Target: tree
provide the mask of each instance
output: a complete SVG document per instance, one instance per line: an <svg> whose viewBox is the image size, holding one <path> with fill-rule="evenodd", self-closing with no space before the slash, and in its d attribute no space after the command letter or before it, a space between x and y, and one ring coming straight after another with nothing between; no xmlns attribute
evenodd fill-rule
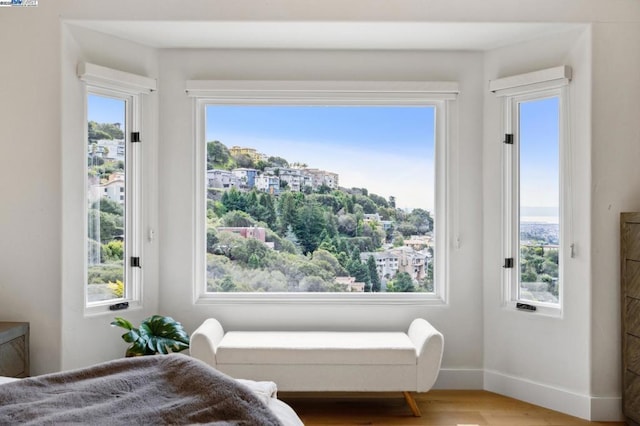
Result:
<svg viewBox="0 0 640 426"><path fill-rule="evenodd" d="M218 140L207 142L207 168L208 170L217 168L220 169L226 168L228 164L231 157L230 153L227 147L219 141Z"/></svg>
<svg viewBox="0 0 640 426"><path fill-rule="evenodd" d="M367 264L371 286L371 292L380 292L381 283L379 275L377 271L377 267L375 258L371 255L367 260Z"/></svg>
<svg viewBox="0 0 640 426"><path fill-rule="evenodd" d="M293 230L291 226L288 226L286 233L284 238L292 244L296 249L296 251L301 251L301 247L298 239Z"/></svg>
<svg viewBox="0 0 640 426"><path fill-rule="evenodd" d="M327 184L323 183L317 188L316 192L320 194L327 194L331 192L331 189Z"/></svg>
<svg viewBox="0 0 640 426"><path fill-rule="evenodd" d="M278 167L289 168L289 164L287 160L281 157L274 156L270 156L267 160L271 167Z"/></svg>
<svg viewBox="0 0 640 426"><path fill-rule="evenodd" d="M319 277L315 276L305 276L300 282L300 290L308 292L326 292L328 287L326 282Z"/></svg>
<svg viewBox="0 0 640 426"><path fill-rule="evenodd" d="M254 269L260 268L262 265L261 266L261 261L257 254L256 253L252 253L249 257L248 261L247 265L248 263L249 268Z"/></svg>
<svg viewBox="0 0 640 426"><path fill-rule="evenodd" d="M352 237L356 235L357 223L354 215L348 214L338 216L338 230L341 234L346 235Z"/></svg>
<svg viewBox="0 0 640 426"><path fill-rule="evenodd" d="M206 243L207 253L214 253L214 248L218 243L219 241L217 237L217 233L215 229L211 228L209 228L206 235L207 241Z"/></svg>
<svg viewBox="0 0 640 426"><path fill-rule="evenodd" d="M334 255L328 251L321 249L319 249L314 252L313 251L312 260L313 263L319 265L325 269L329 269L333 275L338 276L346 276L348 273L342 266Z"/></svg>
<svg viewBox="0 0 640 426"><path fill-rule="evenodd" d="M258 201L258 196L255 190L243 195L245 200L245 204L246 212L255 219L259 221L262 214L262 207Z"/></svg>
<svg viewBox="0 0 640 426"><path fill-rule="evenodd" d="M399 272L391 282L391 285L387 287L387 291L398 292L415 292L415 287L413 281L411 277L408 273L404 272Z"/></svg>
<svg viewBox="0 0 640 426"><path fill-rule="evenodd" d="M89 221L89 230L94 230L96 225L95 221L99 220L100 243L105 244L116 239L121 239L124 233L123 220L122 216L117 215L96 210L97 209L89 209L88 217ZM98 236L90 232L90 238L97 239Z"/></svg>
<svg viewBox="0 0 640 426"><path fill-rule="evenodd" d="M371 201L373 201L378 207L382 207L386 208L390 206L389 205L386 199L376 194L371 193L370 192L368 196Z"/></svg>
<svg viewBox="0 0 640 426"><path fill-rule="evenodd" d="M104 261L122 261L124 254L124 246L123 241L116 240L112 240L105 244L101 246L104 254Z"/></svg>
<svg viewBox="0 0 640 426"><path fill-rule="evenodd" d="M255 166L254 161L249 155L245 154L240 154L232 157L236 163L237 167L244 168L254 168Z"/></svg>
<svg viewBox="0 0 640 426"><path fill-rule="evenodd" d="M109 133L102 129L100 124L94 121L88 121L88 140L91 142L102 140L111 140L114 138ZM118 138L121 139L123 138Z"/></svg>
<svg viewBox="0 0 640 426"><path fill-rule="evenodd" d="M321 234L325 227L325 219L323 210L317 203L305 203L299 211L295 222L293 225L293 229L305 254L314 252L321 242Z"/></svg>
<svg viewBox="0 0 640 426"><path fill-rule="evenodd" d="M247 200L243 194L235 188L231 188L229 191L225 191L222 196L221 201L225 207L226 210L230 212L236 210L247 212Z"/></svg>
<svg viewBox="0 0 640 426"><path fill-rule="evenodd" d="M301 199L296 195L300 193L286 192L280 195L278 204L279 216L279 221L277 225L280 235L285 235L289 227L295 230L295 225L298 219L298 209L302 203ZM299 194L303 197L305 195Z"/></svg>
<svg viewBox="0 0 640 426"><path fill-rule="evenodd" d="M423 209L417 208L412 210L409 216L408 220L416 227L417 233L423 235L433 230L433 220L429 212Z"/></svg>
<svg viewBox="0 0 640 426"><path fill-rule="evenodd" d="M120 123L98 123L98 129L103 132L108 134L110 137L110 139L120 140L124 140L124 133L121 127Z"/></svg>
<svg viewBox="0 0 640 426"><path fill-rule="evenodd" d="M97 201L92 204L91 208L98 209L102 212L112 214L119 216L123 216L124 212L122 205L108 198L104 197Z"/></svg>
<svg viewBox="0 0 640 426"><path fill-rule="evenodd" d="M367 196L363 195L356 195L356 203L362 206L364 213L369 214L373 214L377 212L377 207L375 203Z"/></svg>
<svg viewBox="0 0 640 426"><path fill-rule="evenodd" d="M366 265L361 262L360 257L360 250L356 248L352 251L351 258L347 264L346 268L350 275L355 278L357 282L365 282L365 291L370 293L371 289L369 271Z"/></svg>
<svg viewBox="0 0 640 426"><path fill-rule="evenodd" d="M273 198L270 194L262 193L258 200L259 204L264 208L261 211L261 216L257 219L266 223L269 227L273 229L276 224L277 216L275 208L273 202Z"/></svg>
<svg viewBox="0 0 640 426"><path fill-rule="evenodd" d="M232 279L230 275L225 275L220 282L219 285L220 290L224 292L231 292L236 291L236 286Z"/></svg>
<svg viewBox="0 0 640 426"><path fill-rule="evenodd" d="M306 198L309 200L316 202L326 208L330 210L334 214L338 212L342 208L342 204L340 200L333 194L322 194L316 193L318 194L313 194Z"/></svg>
<svg viewBox="0 0 640 426"><path fill-rule="evenodd" d="M229 227L248 227L257 225L255 219L245 212L235 210L225 214L221 219L222 226Z"/></svg>
<svg viewBox="0 0 640 426"><path fill-rule="evenodd" d="M404 237L409 237L409 236L417 234L418 231L416 226L413 224L409 222L403 222L399 224L398 224L396 228L397 231Z"/></svg>
<svg viewBox="0 0 640 426"><path fill-rule="evenodd" d="M268 247L262 242L252 238L245 239L240 237L231 248L231 254L232 260L239 262L244 266L247 266L251 268L263 266L263 262L267 255Z"/></svg>

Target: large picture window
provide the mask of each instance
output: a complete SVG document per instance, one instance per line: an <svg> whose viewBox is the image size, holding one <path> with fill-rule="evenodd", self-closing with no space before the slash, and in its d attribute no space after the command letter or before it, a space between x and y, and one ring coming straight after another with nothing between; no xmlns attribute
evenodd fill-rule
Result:
<svg viewBox="0 0 640 426"><path fill-rule="evenodd" d="M201 225L196 232L201 235L202 271L201 295L215 297L224 294L298 294L369 295L419 294L442 298L439 266L444 264L444 228L443 184L445 149L443 134L445 101L398 102L394 104L309 104L300 99L295 102L220 102L205 98L199 100L198 181L202 183L197 197L201 199Z"/></svg>

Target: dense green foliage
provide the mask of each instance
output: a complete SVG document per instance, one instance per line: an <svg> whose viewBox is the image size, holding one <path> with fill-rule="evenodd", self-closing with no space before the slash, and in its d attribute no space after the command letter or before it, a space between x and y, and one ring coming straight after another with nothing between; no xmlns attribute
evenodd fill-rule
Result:
<svg viewBox="0 0 640 426"><path fill-rule="evenodd" d="M419 208L409 212L396 208L394 197L386 198L368 192L367 188L333 189L323 185L314 190L292 191L285 185L277 196L255 190L243 191L233 188L226 190L209 188L207 207L207 282L209 291L346 291L347 287L335 283L336 277L351 276L365 284L365 291L381 291L382 278L377 275L375 259L360 259L360 253L381 250L384 245L402 241L403 236L430 234L433 229L433 220L429 212ZM222 143L215 141L207 145L207 167L231 170L247 159L232 155ZM217 227L252 227L264 227L267 231L266 243L273 243L274 251L258 240L243 238L230 232L218 231ZM271 167L288 167L289 163L281 157L270 157L260 166ZM395 291L415 291L414 282L409 285L401 280L394 284ZM385 231L374 214L382 220L394 223ZM242 166L258 168L253 164ZM419 286L418 290L425 290L425 286Z"/></svg>
<svg viewBox="0 0 640 426"><path fill-rule="evenodd" d="M124 139L124 133L120 127L115 124L107 123L98 123L94 121L88 121L88 139L90 143L95 142L99 140L120 140Z"/></svg>
<svg viewBox="0 0 640 426"><path fill-rule="evenodd" d="M520 280L522 285L533 291L540 291L549 293L557 298L559 294L558 282L559 270L558 226L551 224L524 224L520 234L521 243L520 250Z"/></svg>
<svg viewBox="0 0 640 426"><path fill-rule="evenodd" d="M97 286L92 287L91 291L98 291L108 298L118 298L123 297L124 265L124 210L123 205L106 197L101 197L98 201L94 202L88 210L88 243L89 261L87 283ZM125 166L124 161L108 158L108 148L104 146L98 147L98 140L111 140L124 141L124 133L120 125L108 123L98 123L94 121L88 121L88 145L87 149L88 175L94 185L105 182L115 173L124 172Z"/></svg>

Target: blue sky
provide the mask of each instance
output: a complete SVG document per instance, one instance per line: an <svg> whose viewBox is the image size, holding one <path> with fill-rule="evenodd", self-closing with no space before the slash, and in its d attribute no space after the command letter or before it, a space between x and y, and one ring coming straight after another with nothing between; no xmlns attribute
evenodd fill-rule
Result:
<svg viewBox="0 0 640 426"><path fill-rule="evenodd" d="M125 124L125 101L96 95L88 95L88 121L95 121L99 123L118 123Z"/></svg>
<svg viewBox="0 0 640 426"><path fill-rule="evenodd" d="M313 167L339 173L341 187L363 187L383 197L396 196L398 207L433 209L434 172L433 168L435 109L431 107L363 107L207 106L207 141L218 140L229 147L236 145L253 148L270 156L280 156L291 162L301 162ZM558 98L550 98L520 104L521 158L521 203L523 216L546 216L557 215L559 202L558 125ZM124 101L90 94L88 98L88 119L105 123L124 122Z"/></svg>
<svg viewBox="0 0 640 426"><path fill-rule="evenodd" d="M521 215L526 216L557 216L559 203L559 98L551 98L520 103L520 154L521 158L520 181L521 188L520 201L522 208Z"/></svg>
<svg viewBox="0 0 640 426"><path fill-rule="evenodd" d="M399 207L433 209L433 181L434 131L435 109L431 107L376 107L264 106L207 106L207 141L218 140L229 147L236 145L253 148L270 156L280 156L291 162L306 163L309 167L318 168L338 173L341 187L366 187L370 192L386 197L395 196Z"/></svg>

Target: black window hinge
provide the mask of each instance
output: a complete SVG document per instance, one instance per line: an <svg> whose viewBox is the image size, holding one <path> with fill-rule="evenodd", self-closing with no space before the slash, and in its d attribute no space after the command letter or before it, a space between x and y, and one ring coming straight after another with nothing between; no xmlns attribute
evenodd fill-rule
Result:
<svg viewBox="0 0 640 426"><path fill-rule="evenodd" d="M513 134L505 134L505 137L504 144L508 144L512 145L513 143Z"/></svg>
<svg viewBox="0 0 640 426"><path fill-rule="evenodd" d="M131 135L131 142L134 143L141 142L140 135L140 133L138 132L132 132Z"/></svg>
<svg viewBox="0 0 640 426"><path fill-rule="evenodd" d="M139 257L131 257L130 260L130 266L132 267L136 267L141 268L140 259Z"/></svg>
<svg viewBox="0 0 640 426"><path fill-rule="evenodd" d="M513 268L513 263L514 259L512 258L505 258L503 267L506 268Z"/></svg>

